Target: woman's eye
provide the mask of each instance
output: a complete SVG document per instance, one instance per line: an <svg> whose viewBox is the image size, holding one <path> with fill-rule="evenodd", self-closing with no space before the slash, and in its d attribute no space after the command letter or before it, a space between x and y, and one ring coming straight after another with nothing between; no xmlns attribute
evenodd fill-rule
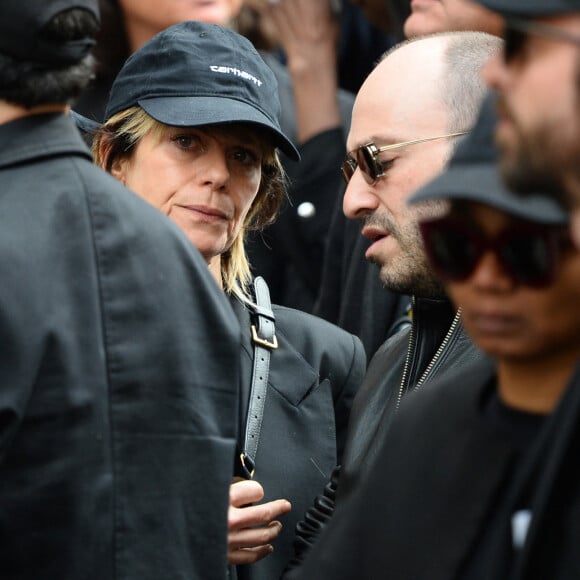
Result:
<svg viewBox="0 0 580 580"><path fill-rule="evenodd" d="M241 163L247 165L254 165L259 163L259 158L257 153L249 149L243 148L235 150L233 155L236 160Z"/></svg>
<svg viewBox="0 0 580 580"><path fill-rule="evenodd" d="M185 149L190 149L196 145L198 141L197 137L193 135L177 135L172 137L172 141L177 144L180 148Z"/></svg>

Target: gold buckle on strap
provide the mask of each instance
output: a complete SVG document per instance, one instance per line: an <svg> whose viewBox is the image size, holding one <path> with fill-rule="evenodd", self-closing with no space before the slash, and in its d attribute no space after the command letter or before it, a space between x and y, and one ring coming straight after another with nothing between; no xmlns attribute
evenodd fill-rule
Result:
<svg viewBox="0 0 580 580"><path fill-rule="evenodd" d="M269 349L274 350L278 348L278 342L275 334L272 341L272 342L262 338L258 335L255 325L251 325L252 338L255 343L259 345Z"/></svg>
<svg viewBox="0 0 580 580"><path fill-rule="evenodd" d="M251 478L253 478L254 477L255 469L253 466L253 462L251 461L249 457L248 458L250 464L248 467L246 464L246 454L242 452L241 454L240 452L240 458L242 466L249 472Z"/></svg>

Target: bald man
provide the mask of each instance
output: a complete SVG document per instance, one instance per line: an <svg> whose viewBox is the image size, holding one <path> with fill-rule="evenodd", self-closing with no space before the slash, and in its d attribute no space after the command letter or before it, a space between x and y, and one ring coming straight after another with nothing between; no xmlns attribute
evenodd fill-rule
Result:
<svg viewBox="0 0 580 580"><path fill-rule="evenodd" d="M356 98L343 171L348 181L342 207L347 217L358 222L362 236L370 242L365 257L377 265L381 283L391 292L413 296L413 324L386 341L373 358L354 402L340 481L337 473L325 493L325 506L334 500L337 484L339 498L346 497L371 466L383 436L402 398L409 392L470 363L481 355L464 333L459 313L453 308L436 276L427 264L418 232L418 219L439 212L439 204L433 203L418 209L408 207L406 202L412 193L443 170L458 140L474 123L485 89L479 73L486 60L502 46L500 38L479 32L455 32L404 42L386 55L364 83ZM329 514L314 508L298 529L297 550L299 557L314 543L319 525L325 523ZM365 295L359 298L364 306Z"/></svg>

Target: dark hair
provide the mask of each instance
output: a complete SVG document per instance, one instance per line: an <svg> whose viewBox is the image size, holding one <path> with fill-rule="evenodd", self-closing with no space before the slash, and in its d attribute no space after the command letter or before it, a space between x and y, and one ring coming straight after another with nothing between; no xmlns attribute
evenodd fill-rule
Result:
<svg viewBox="0 0 580 580"><path fill-rule="evenodd" d="M20 61L4 54L0 54L0 98L15 104L29 108L46 104L69 104L73 102L92 78L94 58L90 56L75 64L56 68L48 68L41 63ZM61 12L43 28L43 35L48 39L76 40L96 35L99 25L93 14L83 9L72 9Z"/></svg>
<svg viewBox="0 0 580 580"><path fill-rule="evenodd" d="M93 51L93 55L96 61L96 74L97 78L102 78L115 77L131 53L127 34L124 23L125 19L120 6L117 0L99 0L99 7L101 22L101 27L96 39L97 43Z"/></svg>

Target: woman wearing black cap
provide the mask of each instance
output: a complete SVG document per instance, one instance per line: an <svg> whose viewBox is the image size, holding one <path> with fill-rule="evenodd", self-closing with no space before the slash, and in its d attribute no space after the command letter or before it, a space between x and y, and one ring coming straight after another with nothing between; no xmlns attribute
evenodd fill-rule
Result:
<svg viewBox="0 0 580 580"><path fill-rule="evenodd" d="M164 30L128 59L112 87L104 124L97 131L93 147L96 162L172 219L201 252L220 287L229 295L243 330L240 439L243 467L263 485L266 500L274 500L268 506L238 507L260 500L262 491L256 481L233 484L230 514L230 564L255 563L273 550L269 542L279 534L274 554L250 566L238 566L239 578L277 578L291 555L294 525L325 481L340 455L352 398L364 373L365 361L361 341L328 323L299 311L273 306L259 297L267 288L262 280L252 281L244 246L244 236L249 230L273 221L284 195L284 176L275 147L296 158L298 154L278 125L279 104L275 77L249 42L240 35L216 25L188 22ZM274 519L289 510L292 502L292 513L286 516L283 531Z"/></svg>
<svg viewBox="0 0 580 580"><path fill-rule="evenodd" d="M272 296L280 304L311 311L317 294L325 239L329 221L342 184L336 168L342 160L354 97L350 92L337 88L336 70L336 28L338 24L326 1L292 0L274 6L263 0L262 4L283 12L284 30L298 36L285 52L287 64L282 64L279 53L269 48L260 52L277 77L280 98L284 106L279 122L284 131L300 148L303 162L298 165L282 155L281 160L289 177L288 193L293 203L263 235L253 235L247 249L252 261L252 270L268 278ZM241 23L251 21L244 0L99 0L102 16L101 32L94 53L98 66L95 80L76 103L76 110L87 117L101 121L113 78L127 57L158 32L180 22L192 20L218 24L241 32L244 27ZM286 12L289 3L299 25L291 28ZM286 34L277 37L277 42L284 41Z"/></svg>

